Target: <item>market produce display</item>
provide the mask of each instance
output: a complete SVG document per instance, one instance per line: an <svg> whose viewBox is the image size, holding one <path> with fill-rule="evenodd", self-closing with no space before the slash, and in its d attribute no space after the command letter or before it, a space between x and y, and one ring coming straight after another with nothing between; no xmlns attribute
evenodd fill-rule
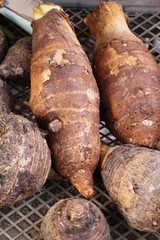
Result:
<svg viewBox="0 0 160 240"><path fill-rule="evenodd" d="M104 216L100 210L95 204L90 201L80 198L72 198L68 199L61 200L53 205L49 210L45 216L42 223L39 235L38 240L83 240L81 239L90 240L111 240L109 228L108 224Z"/></svg>
<svg viewBox="0 0 160 240"><path fill-rule="evenodd" d="M65 178L69 179L82 195L89 199L94 195L93 184L93 173L99 161L100 136L99 131L99 94L95 79L94 79L89 61L81 46L77 39L72 26L67 16L59 6L53 4L41 3L39 7L34 9L34 19L32 23L33 28L32 41L32 50L33 52L31 64L31 92L29 105L40 126L48 131L48 143L53 154L54 158L54 163L58 172Z"/></svg>
<svg viewBox="0 0 160 240"><path fill-rule="evenodd" d="M130 143L160 150L160 69L155 60L142 41L132 33L128 27L127 22L128 17L123 11L122 6L116 2L101 2L92 12L88 14L84 20L88 27L91 33L96 39L94 54L93 64L95 76L99 87L101 99L104 102L106 110L106 126L117 139L123 143Z"/></svg>
<svg viewBox="0 0 160 240"><path fill-rule="evenodd" d="M32 38L31 36L27 36L25 37L20 39L15 42L9 49L5 58L0 65L0 77L6 80L13 80L19 82L17 83L22 83L25 81L29 80L30 76L30 64L31 60L32 46L31 47L32 42Z"/></svg>
<svg viewBox="0 0 160 240"><path fill-rule="evenodd" d="M40 199L35 198L27 203L34 210L34 214L28 215L29 222L33 221L40 229L37 240L110 240L112 235L116 238L111 228L111 236L106 218L110 221L111 226L114 219L109 202L117 207L119 216L123 215L126 221L119 224L115 229L120 232L125 231L126 223L132 228L137 229L138 236L142 236L139 231L150 232L148 240L160 233L160 150L160 107L160 70L154 58L140 39L132 33L128 27L128 18L119 2L102 2L83 20L96 40L93 61L94 76L89 61L75 34L74 29L67 15L60 6L48 2L39 4L34 10L32 26L34 35L24 37L11 46L7 53L8 45L6 36L0 30L0 173L0 207L11 206L41 191ZM12 85L16 86L14 90L15 98L18 91L26 87L21 84L28 80L26 91L30 90L29 84L31 84L30 96L28 109L32 111L36 124L21 116L14 114L11 109L12 101L6 85ZM107 127L119 141L116 146L110 147L100 141L99 122L104 109L100 107L100 100L103 101L105 112L104 117ZM102 199L94 183L93 174L96 169L95 179L103 185L104 194ZM42 220L41 227L39 220L46 210L43 206L52 206ZM121 238L126 239L134 238L134 234L130 236L127 229ZM76 196L79 190L78 197L72 198L66 198L67 188L69 197ZM107 209L105 217L99 209ZM43 192L42 188L45 183L48 188ZM68 187L70 181L76 189ZM3 226L7 228L5 238L9 232L4 221ZM100 198L101 204L100 208L96 205ZM34 207L39 204L37 215ZM57 185L52 181L61 181ZM7 221L4 209L4 219ZM96 191L96 197L92 198Z"/></svg>
<svg viewBox="0 0 160 240"><path fill-rule="evenodd" d="M159 151L143 147L141 147L129 144L112 147L109 147L103 143L101 145L101 172L104 184L109 194L112 199L116 204L130 226L137 229L141 231L158 232L160 233L160 153Z"/></svg>

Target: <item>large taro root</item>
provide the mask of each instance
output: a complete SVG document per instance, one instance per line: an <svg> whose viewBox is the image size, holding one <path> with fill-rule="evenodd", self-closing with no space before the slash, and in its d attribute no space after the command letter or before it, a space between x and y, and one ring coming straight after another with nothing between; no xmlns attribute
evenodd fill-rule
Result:
<svg viewBox="0 0 160 240"><path fill-rule="evenodd" d="M100 138L99 131L99 94L89 61L81 46L77 39L72 26L67 16L60 6L48 3L43 3L34 9L34 19L32 23L33 28L32 41L32 52L33 52L31 64L31 94L29 104L32 111L38 121L40 126L48 131L48 143L54 156L54 162L57 170L63 178L68 178L81 194L87 198L91 198L94 194L93 185L93 173L98 163L99 159Z"/></svg>
<svg viewBox="0 0 160 240"><path fill-rule="evenodd" d="M160 233L160 152L156 150L151 149L128 144L114 147L109 147L102 143L101 148L101 171L104 184L109 194L112 199L116 204L130 226L137 229L141 231L158 232Z"/></svg>
<svg viewBox="0 0 160 240"><path fill-rule="evenodd" d="M3 79L7 80L11 80L15 81L19 83L24 83L30 80L30 67L31 63L32 43L32 38L31 36L27 36L22 38L21 39L16 41L9 49L4 59L0 65L0 77Z"/></svg>
<svg viewBox="0 0 160 240"><path fill-rule="evenodd" d="M25 199L41 189L45 182L49 172L51 164L51 160L50 153L49 149L45 140L41 135L40 130L35 126L36 125L23 117L13 114L1 113L0 116L0 206L12 205L21 200Z"/></svg>
<svg viewBox="0 0 160 240"><path fill-rule="evenodd" d="M77 199L72 198L70 199L65 199L58 202L50 208L43 220L40 230L38 240L109 240L111 239L108 225L104 216L100 210L95 204L90 201L81 198Z"/></svg>
<svg viewBox="0 0 160 240"><path fill-rule="evenodd" d="M106 123L111 132L123 143L127 143L136 144L160 150L160 68L151 54L146 48L143 42L130 31L127 24L127 17L119 3L115 2L103 2L90 13L86 17L84 21L89 28L91 33L96 39L93 62L95 75L100 92L101 99L104 103L106 110Z"/></svg>
<svg viewBox="0 0 160 240"><path fill-rule="evenodd" d="M1 29L0 30L0 63L4 58L8 48L8 43L6 35L5 35Z"/></svg>

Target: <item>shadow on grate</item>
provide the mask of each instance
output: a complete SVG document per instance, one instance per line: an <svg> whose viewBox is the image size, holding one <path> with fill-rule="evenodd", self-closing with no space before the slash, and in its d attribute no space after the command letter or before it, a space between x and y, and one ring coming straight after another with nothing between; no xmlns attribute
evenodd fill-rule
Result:
<svg viewBox="0 0 160 240"><path fill-rule="evenodd" d="M32 240L37 239L39 228L43 217L52 205L61 199L72 197L82 197L72 185L67 181L59 181L55 182L51 181L47 181L41 192L35 194L30 198L14 206L8 207L0 207L0 240ZM95 174L95 196L91 199L103 212L109 224L113 240L158 240L159 238L158 234L146 233L137 231L129 227L120 213L109 197L103 185L98 170ZM160 14L156 12L148 13L135 11L137 12L127 12L130 18L130 22L129 24L134 33L141 37L150 51L152 52L158 62L160 62ZM91 62L92 62L92 54L94 43L94 41L91 37L86 27L83 22L83 18L90 11L86 9L70 9L66 8L66 12L68 13L73 24L77 35L81 43ZM25 116L35 122L35 120L28 107L28 102L30 90L30 83L23 86L16 85L10 81L9 86L14 99L14 112ZM113 135L111 135L105 125L105 121L100 121L100 129L101 139L111 146L119 143ZM21 38L26 35L26 33L0 15L1 24L5 26L15 34L16 38Z"/></svg>

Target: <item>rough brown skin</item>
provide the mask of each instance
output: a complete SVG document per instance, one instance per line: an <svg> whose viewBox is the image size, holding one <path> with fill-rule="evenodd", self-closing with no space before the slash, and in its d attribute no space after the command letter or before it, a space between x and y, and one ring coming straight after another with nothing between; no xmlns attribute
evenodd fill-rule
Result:
<svg viewBox="0 0 160 240"><path fill-rule="evenodd" d="M35 13L33 23L32 48L33 54L31 64L31 93L29 105L33 113L36 117L41 127L48 130L48 143L55 159L55 165L58 171L64 178L68 178L79 191L83 195L87 198L91 198L94 194L93 185L93 172L97 165L99 160L100 137L99 134L99 94L95 79L94 79L89 61L78 41L69 20L63 11L59 6L51 4L42 4L35 11L39 11L45 6L53 8L53 9L44 14L38 19Z"/></svg>
<svg viewBox="0 0 160 240"><path fill-rule="evenodd" d="M134 145L129 144L113 147L115 148L108 147L102 143L101 148L101 172L104 184L109 194L112 199L117 205L128 223L131 227L135 228L141 231L158 232L160 233L160 153L159 151L143 147L139 147Z"/></svg>
<svg viewBox="0 0 160 240"><path fill-rule="evenodd" d="M51 164L51 158L49 149L45 140L41 135L39 129L31 122L21 116L13 114L1 113L0 116L0 181L0 206L12 205L20 201L25 199L41 189L45 182L49 172Z"/></svg>
<svg viewBox="0 0 160 240"><path fill-rule="evenodd" d="M1 29L0 30L0 63L4 58L8 48L8 43L6 35L5 35Z"/></svg>
<svg viewBox="0 0 160 240"><path fill-rule="evenodd" d="M12 80L17 81L22 83L26 80L27 81L30 77L31 54L32 48L32 38L31 36L27 36L19 40L10 47L5 58L1 64L0 67L0 77L6 80Z"/></svg>
<svg viewBox="0 0 160 240"><path fill-rule="evenodd" d="M44 218L41 226L39 235L38 240L95 240L111 240L109 228L108 224L104 216L100 210L95 204L91 202L81 198L77 199L71 198L73 199L65 199L58 202L53 206L49 210Z"/></svg>
<svg viewBox="0 0 160 240"><path fill-rule="evenodd" d="M3 82L0 78L0 113L2 112L9 113L11 110L10 111L11 107L11 97L9 95L9 90L8 90L6 85L5 82Z"/></svg>
<svg viewBox="0 0 160 240"><path fill-rule="evenodd" d="M126 18L121 5L115 2L103 2L92 11L84 20L89 28L92 35L95 36L96 40L93 64L94 62L94 72L100 92L100 96L106 107L106 118L107 126L114 135L123 143L129 143L136 144L160 150L160 69L150 52L146 48L142 41L134 35L129 29L127 25Z"/></svg>

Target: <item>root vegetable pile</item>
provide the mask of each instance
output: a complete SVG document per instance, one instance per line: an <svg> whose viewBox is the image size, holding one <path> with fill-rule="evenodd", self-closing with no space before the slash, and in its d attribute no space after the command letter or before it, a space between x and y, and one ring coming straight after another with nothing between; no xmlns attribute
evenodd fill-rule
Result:
<svg viewBox="0 0 160 240"><path fill-rule="evenodd" d="M33 28L32 43L32 50L33 52L31 64L31 94L29 104L32 111L36 117L41 127L48 130L48 143L54 156L56 169L64 178L68 178L79 191L83 195L87 198L91 198L94 194L93 185L93 172L98 163L99 157L100 136L99 133L99 94L95 79L94 79L89 61L81 46L77 39L72 26L67 16L59 6L52 4L43 3L34 9L34 19L32 23Z"/></svg>
<svg viewBox="0 0 160 240"><path fill-rule="evenodd" d="M31 89L29 106L35 116L40 127L45 130L46 140L42 137L41 132L36 125L23 117L12 113L10 108L11 103L5 83L0 78L0 206L12 205L30 196L41 189L47 178L57 180L63 178L69 180L85 198L90 199L94 194L93 174L98 164L101 154L100 168L102 179L110 197L117 206L130 226L141 231L156 232L160 233L160 151L160 123L160 69L152 55L146 48L142 41L133 34L128 27L127 22L128 16L124 13L121 5L116 2L102 2L92 12L88 14L84 20L91 33L96 39L93 62L95 79L89 61L76 36L71 23L61 7L51 3L41 3L34 11L32 26L34 35L25 37L17 41L8 51L6 57L7 44L5 35L0 30L0 61L4 58L0 66L0 77L4 80L17 80L23 82L31 77ZM57 202L47 213L43 220L37 240L111 240L108 224L100 209L93 203L83 198L69 198ZM105 107L105 115L107 127L122 143L131 143L113 147L109 147L102 142L100 147L99 118L99 92ZM53 164L57 171L51 168L51 151L53 155Z"/></svg>
<svg viewBox="0 0 160 240"><path fill-rule="evenodd" d="M40 231L38 240L83 240L111 240L110 235L109 228L104 216L98 207L93 203L84 199L77 199L71 198L73 199L65 199L58 202L53 206L49 210L43 220Z"/></svg>
<svg viewBox="0 0 160 240"><path fill-rule="evenodd" d="M0 76L2 79L9 80L13 80L19 82L17 83L22 83L26 80L27 81L30 77L31 54L32 50L32 38L31 36L27 36L23 38L14 43L9 49L5 58L2 62L0 66Z"/></svg>
<svg viewBox="0 0 160 240"><path fill-rule="evenodd" d="M95 76L99 87L101 98L105 105L106 109L106 118L107 126L114 135L123 143L130 143L157 149L160 150L160 69L152 55L146 48L143 42L131 32L127 25L127 17L123 10L121 5L116 2L103 2L85 17L85 22L89 28L92 35L95 36L96 40L93 63Z"/></svg>
<svg viewBox="0 0 160 240"><path fill-rule="evenodd" d="M118 206L120 210L130 226L137 229L141 231L158 232L160 233L160 152L156 150L151 149L128 144L114 147L109 147L102 143L101 148L101 171L104 184L110 195L112 199Z"/></svg>

